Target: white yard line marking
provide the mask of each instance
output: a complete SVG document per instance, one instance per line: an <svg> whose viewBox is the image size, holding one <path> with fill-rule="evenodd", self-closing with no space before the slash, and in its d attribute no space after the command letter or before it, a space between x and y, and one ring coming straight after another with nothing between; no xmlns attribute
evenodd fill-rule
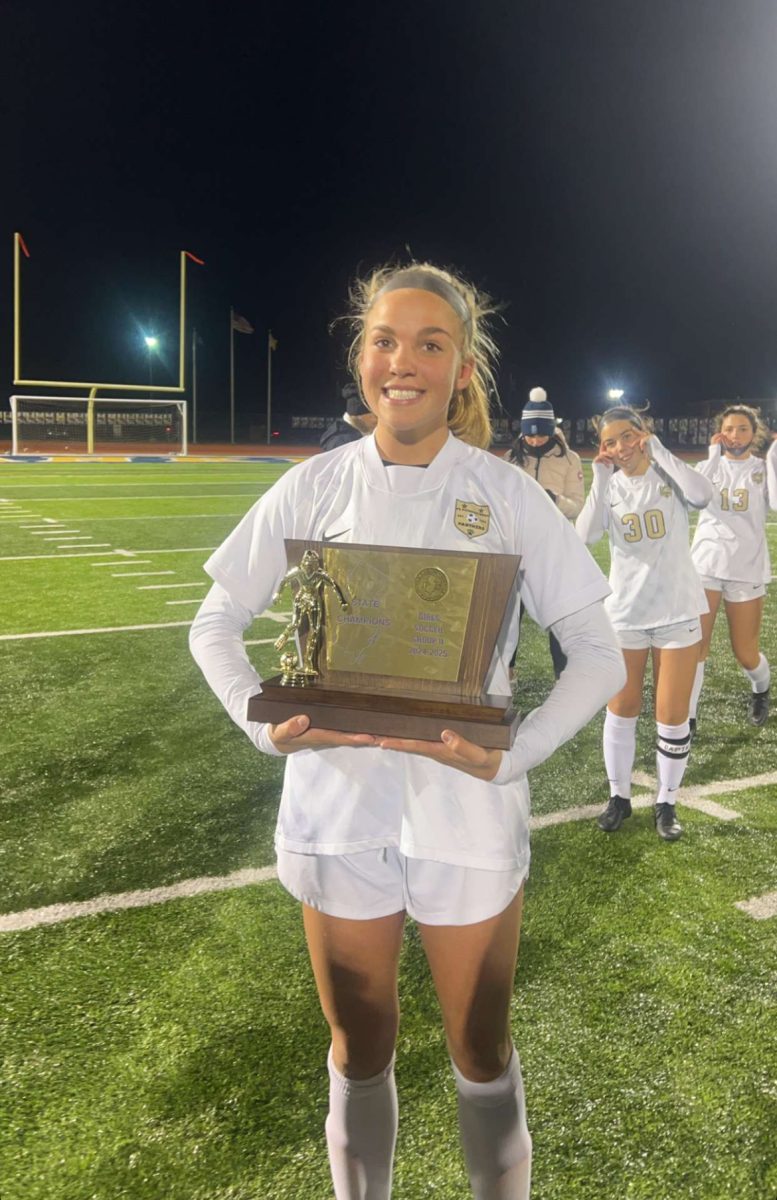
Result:
<svg viewBox="0 0 777 1200"><path fill-rule="evenodd" d="M153 576L168 575L175 574L175 570L161 570L163 571L145 572L135 572L113 573L112 577L117 578L140 577Z"/></svg>
<svg viewBox="0 0 777 1200"><path fill-rule="evenodd" d="M243 511L234 513L192 513L170 514L159 514L140 516L126 516L96 517L78 516L82 523L98 521L111 521L143 521L160 520L183 519L187 520L196 519L219 518L238 518L245 515Z"/></svg>
<svg viewBox="0 0 777 1200"><path fill-rule="evenodd" d="M244 639L244 645L248 646L261 645L274 645L276 639L270 638L268 639Z"/></svg>
<svg viewBox="0 0 777 1200"><path fill-rule="evenodd" d="M777 915L777 890L743 901L734 902L736 907L758 921L771 918Z"/></svg>
<svg viewBox="0 0 777 1200"><path fill-rule="evenodd" d="M20 528L31 529L48 529L50 530L55 527L65 523L61 521L53 518L37 518L43 522L41 525L21 525Z"/></svg>
<svg viewBox="0 0 777 1200"><path fill-rule="evenodd" d="M9 556L0 557L0 563L24 561L39 561L55 559L91 557L104 557L104 549L99 550L79 551L68 555L56 554Z"/></svg>
<svg viewBox="0 0 777 1200"><path fill-rule="evenodd" d="M166 605L171 606L176 605L197 604L201 604L204 597L201 597L178 600L166 601Z"/></svg>
<svg viewBox="0 0 777 1200"><path fill-rule="evenodd" d="M33 632L28 633L0 635L0 641L10 641L86 635L97 635L111 633L140 631L188 626L192 624L191 620L142 624L117 627L102 627L66 630Z"/></svg>
<svg viewBox="0 0 777 1200"><path fill-rule="evenodd" d="M239 888L277 878L276 868L272 867L243 869L221 877L201 877L165 887L99 896L87 901L53 905L0 916L0 932L12 932L26 930L40 926L53 924L79 917L164 903L172 900Z"/></svg>
<svg viewBox="0 0 777 1200"><path fill-rule="evenodd" d="M245 492L213 493L203 492L201 486L193 484L176 485L183 488L189 487L192 491L165 495L152 494L142 495L94 495L50 497L37 496L29 498L30 502L40 504L46 503L51 504L85 503L113 501L122 504L128 502L141 502L154 500L197 499L245 498L249 500L258 499L256 484L246 484Z"/></svg>
<svg viewBox="0 0 777 1200"><path fill-rule="evenodd" d="M79 529L69 529L49 526L44 530L35 531L31 532L30 536L39 536L46 540L51 540L63 534L74 533L80 533Z"/></svg>
<svg viewBox="0 0 777 1200"><path fill-rule="evenodd" d="M194 547L159 549L147 549L132 551L117 549L113 553L126 555L134 558L135 555L150 554L170 554L195 552L199 553L206 552L211 552L215 550L216 546ZM0 563L5 562L41 560L66 557L61 555L45 555L0 556ZM69 557L103 556L101 551L100 556L94 552L83 552Z"/></svg>
<svg viewBox="0 0 777 1200"><path fill-rule="evenodd" d="M225 876L202 877L169 886L112 895L102 895L88 901L52 905L0 916L0 932L20 931L84 916L161 903L174 899L231 889L271 880L277 877L274 866L255 869L244 869ZM602 809L600 804L573 808L532 818L529 827L536 830L595 816ZM737 907L758 919L766 919L777 914L777 891L746 901L736 902ZM745 790L765 784L777 782L777 771L765 775L726 782L727 791ZM636 808L650 808L653 802L651 797L632 798L632 806ZM721 790L724 785L713 783L705 787ZM134 629L157 628L162 626L135 626ZM249 641L244 644L267 644L263 641ZM57 636L44 634L15 636ZM177 622L176 625L189 625L191 622ZM110 630L69 632L106 632Z"/></svg>
<svg viewBox="0 0 777 1200"><path fill-rule="evenodd" d="M159 585L138 585L137 590L151 590L174 589L190 587L201 587L210 582L207 578L205 581L200 581L189 583L171 583Z"/></svg>

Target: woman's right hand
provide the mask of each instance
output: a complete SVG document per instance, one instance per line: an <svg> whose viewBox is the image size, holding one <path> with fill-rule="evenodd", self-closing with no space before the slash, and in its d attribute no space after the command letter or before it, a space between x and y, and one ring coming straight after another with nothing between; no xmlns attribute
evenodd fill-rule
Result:
<svg viewBox="0 0 777 1200"><path fill-rule="evenodd" d="M310 728L310 718L301 713L280 724L269 726L269 736L280 754L286 755L305 749L326 749L344 746L359 748L378 745L376 738L370 734L354 734L325 729Z"/></svg>
<svg viewBox="0 0 777 1200"><path fill-rule="evenodd" d="M610 468L614 468L614 459L612 455L601 451L593 458L593 465L602 465Z"/></svg>

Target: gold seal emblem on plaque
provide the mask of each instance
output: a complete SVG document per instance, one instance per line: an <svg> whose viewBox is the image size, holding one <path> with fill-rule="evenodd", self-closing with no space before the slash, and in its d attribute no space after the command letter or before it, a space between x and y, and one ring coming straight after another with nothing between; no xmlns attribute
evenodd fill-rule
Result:
<svg viewBox="0 0 777 1200"><path fill-rule="evenodd" d="M439 601L447 595L450 586L448 577L444 571L437 567L428 567L419 571L415 577L414 584L416 595L425 602L432 602Z"/></svg>
<svg viewBox="0 0 777 1200"><path fill-rule="evenodd" d="M481 536L488 531L490 522L490 506L456 500L454 523L456 528L470 539Z"/></svg>

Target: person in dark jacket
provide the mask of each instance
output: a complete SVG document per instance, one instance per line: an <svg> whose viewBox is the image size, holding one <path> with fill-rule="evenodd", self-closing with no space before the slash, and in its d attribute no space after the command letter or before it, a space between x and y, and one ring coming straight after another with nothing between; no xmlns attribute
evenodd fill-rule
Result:
<svg viewBox="0 0 777 1200"><path fill-rule="evenodd" d="M582 465L579 455L569 447L562 431L557 425L554 411L543 388L535 387L529 392L529 401L523 409L520 432L514 443L503 457L533 477L544 489L566 518L573 521L583 508L585 497ZM550 632L549 641L555 675L558 679L566 664L566 659L555 636Z"/></svg>
<svg viewBox="0 0 777 1200"><path fill-rule="evenodd" d="M376 417L365 407L356 384L350 382L342 388L342 396L345 401L345 410L341 418L338 418L329 425L320 438L321 450L328 451L369 434L375 429Z"/></svg>

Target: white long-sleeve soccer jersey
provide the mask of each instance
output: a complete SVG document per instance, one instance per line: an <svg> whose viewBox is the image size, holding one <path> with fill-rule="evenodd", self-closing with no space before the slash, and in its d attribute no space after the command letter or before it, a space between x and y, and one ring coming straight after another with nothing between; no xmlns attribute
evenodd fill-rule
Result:
<svg viewBox="0 0 777 1200"><path fill-rule="evenodd" d="M765 461L753 456L740 460L725 458L718 443L710 447L708 459L697 466L697 470L713 484L713 501L700 515L692 546L692 559L700 575L761 585L771 581L771 570L765 528L768 507L777 510L777 442L773 442Z"/></svg>
<svg viewBox="0 0 777 1200"><path fill-rule="evenodd" d="M536 484L507 463L450 437L428 468L383 465L373 436L315 457L287 472L258 502L206 564L206 570L238 603L256 615L268 606L287 569L284 538L521 555L519 592L531 616L545 628L605 598L609 590L603 575L561 514ZM369 748L302 750L287 757L276 837L277 846L302 853L348 853L395 844L406 854L456 864L497 869L528 866L528 789L525 776L504 784L480 781L427 758ZM509 695L508 664L517 639L519 595L511 598L486 684L488 691Z"/></svg>
<svg viewBox="0 0 777 1200"><path fill-rule="evenodd" d="M706 480L664 448L655 436L647 444L652 461L644 475L630 476L599 463L594 465L594 483L575 528L589 545L608 532L611 550L610 584L613 592L605 604L615 630L644 630L693 619L709 610L705 594L690 556L688 506L701 507L710 501L711 487Z"/></svg>

